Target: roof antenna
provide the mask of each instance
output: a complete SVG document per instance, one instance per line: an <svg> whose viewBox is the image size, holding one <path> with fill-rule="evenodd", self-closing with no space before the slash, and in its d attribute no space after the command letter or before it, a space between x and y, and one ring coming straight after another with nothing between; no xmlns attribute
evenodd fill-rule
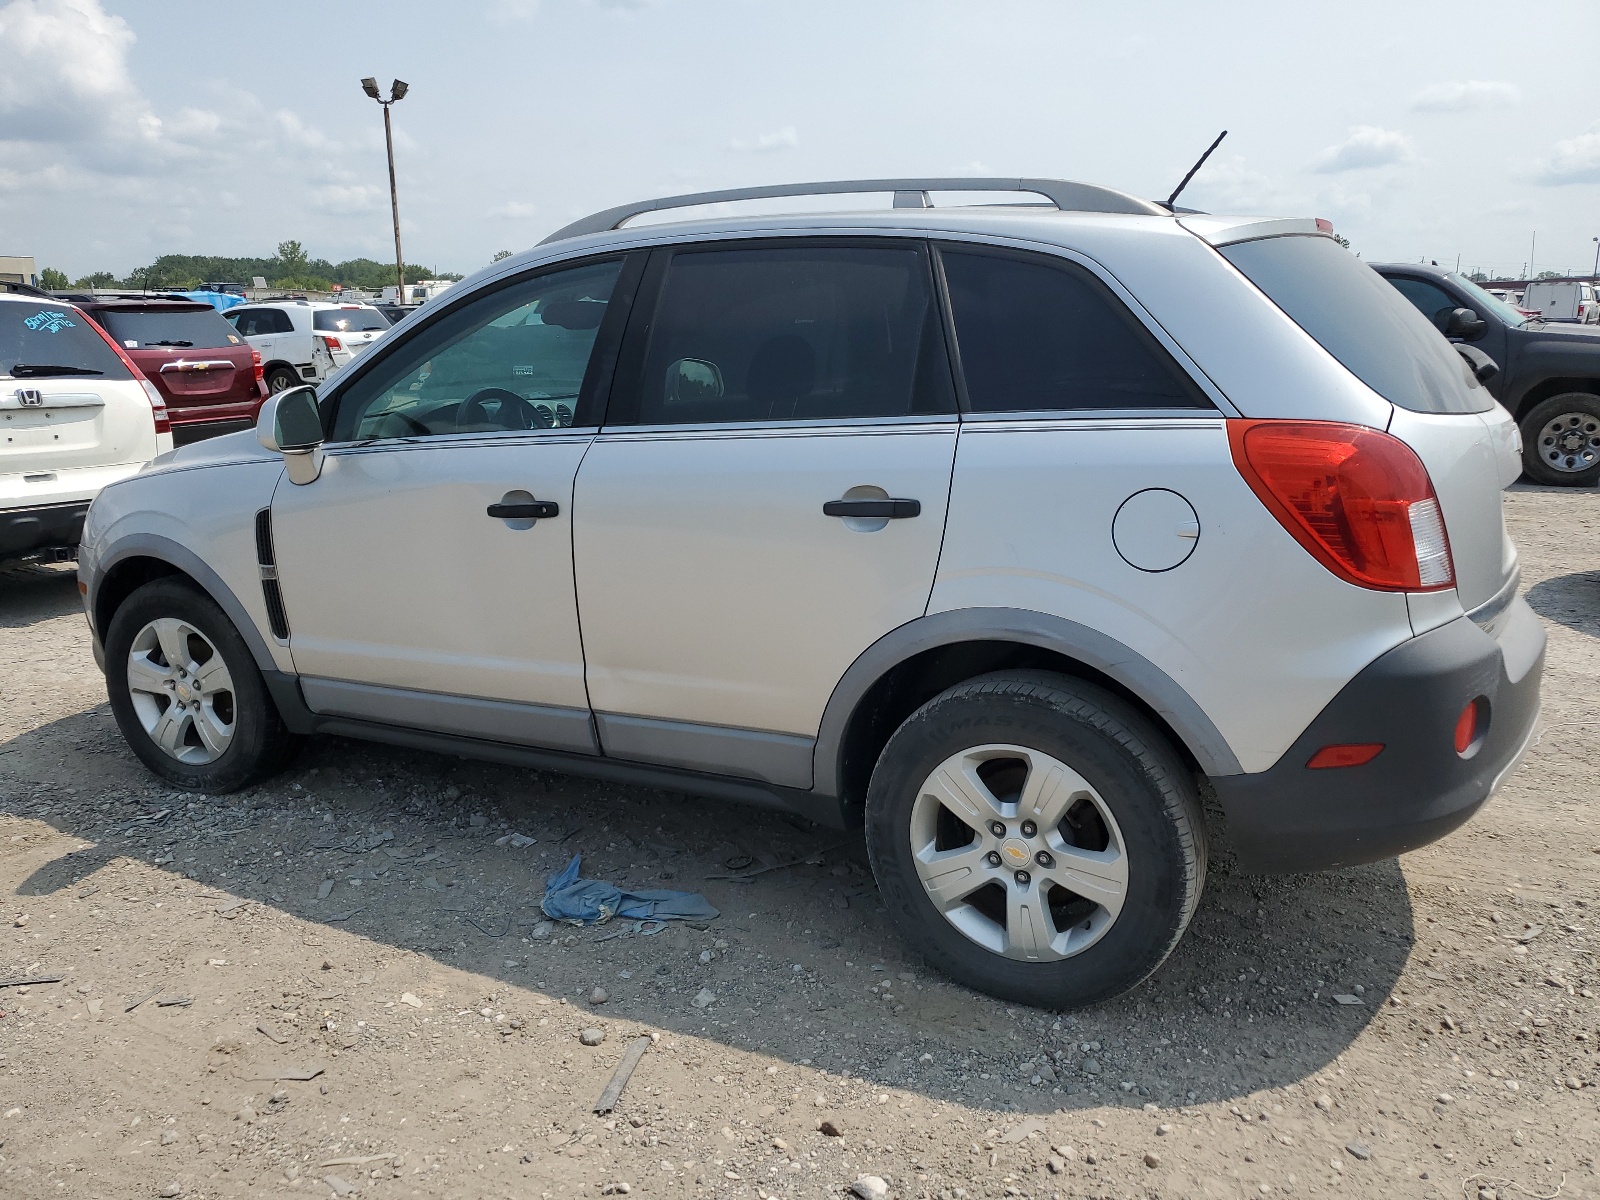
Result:
<svg viewBox="0 0 1600 1200"><path fill-rule="evenodd" d="M1175 201L1201 167L1227 135L1228 130L1223 130L1184 177L1177 187L1168 198L1164 205L1170 210L1174 210Z"/></svg>

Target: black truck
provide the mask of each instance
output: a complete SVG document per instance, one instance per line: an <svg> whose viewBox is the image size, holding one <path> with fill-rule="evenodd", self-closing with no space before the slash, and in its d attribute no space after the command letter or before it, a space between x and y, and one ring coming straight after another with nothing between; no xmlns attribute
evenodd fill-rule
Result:
<svg viewBox="0 0 1600 1200"><path fill-rule="evenodd" d="M1434 265L1408 264L1374 264L1374 269L1398 289L1453 342L1485 354L1498 370L1484 380L1489 390L1515 417L1522 432L1524 471L1537 483L1560 486L1592 486L1600 481L1600 328L1548 323L1531 318L1456 273Z"/></svg>

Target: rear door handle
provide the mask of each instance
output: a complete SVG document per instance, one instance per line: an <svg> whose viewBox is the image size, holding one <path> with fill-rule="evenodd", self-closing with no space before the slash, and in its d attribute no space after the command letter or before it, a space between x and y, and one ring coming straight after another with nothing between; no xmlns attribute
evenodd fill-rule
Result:
<svg viewBox="0 0 1600 1200"><path fill-rule="evenodd" d="M918 517L921 511L921 502L915 499L887 498L883 499L855 499L826 501L823 506L824 515L834 517L855 517L900 519Z"/></svg>
<svg viewBox="0 0 1600 1200"><path fill-rule="evenodd" d="M559 506L555 501L536 501L531 502L490 504L487 508L487 515L493 518L506 519L537 519L552 518L559 515Z"/></svg>

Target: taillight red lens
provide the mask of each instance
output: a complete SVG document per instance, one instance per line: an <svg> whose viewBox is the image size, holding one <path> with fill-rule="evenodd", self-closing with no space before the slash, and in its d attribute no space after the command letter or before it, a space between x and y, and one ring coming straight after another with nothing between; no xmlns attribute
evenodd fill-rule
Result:
<svg viewBox="0 0 1600 1200"><path fill-rule="evenodd" d="M1381 743L1368 743L1364 744L1337 744L1326 746L1317 751L1307 763L1309 769L1328 769L1362 765L1374 759L1386 746Z"/></svg>
<svg viewBox="0 0 1600 1200"><path fill-rule="evenodd" d="M1431 591L1454 587L1453 561L1438 501L1425 467L1408 445L1387 433L1362 426L1328 422L1280 420L1229 420L1227 426L1235 466L1263 503L1306 550L1337 576L1363 587L1397 591Z"/></svg>
<svg viewBox="0 0 1600 1200"><path fill-rule="evenodd" d="M342 351L342 344L338 338L326 335L322 335L322 340L330 351Z"/></svg>
<svg viewBox="0 0 1600 1200"><path fill-rule="evenodd" d="M263 360L259 352L253 348L251 350L253 365L254 381L258 383L263 382L264 378Z"/></svg>

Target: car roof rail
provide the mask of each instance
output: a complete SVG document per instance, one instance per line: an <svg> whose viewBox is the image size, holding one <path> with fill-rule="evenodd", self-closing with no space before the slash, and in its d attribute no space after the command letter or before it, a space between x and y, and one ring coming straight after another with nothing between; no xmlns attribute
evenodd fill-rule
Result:
<svg viewBox="0 0 1600 1200"><path fill-rule="evenodd" d="M736 201L778 198L892 192L895 208L932 208L929 191L1025 192L1043 196L1059 210L1144 215L1170 215L1168 208L1104 186L1071 181L1030 178L951 178L945 177L854 180L746 187L658 198L624 205L594 213L560 229L543 240L542 244L617 229L634 217L654 211Z"/></svg>

